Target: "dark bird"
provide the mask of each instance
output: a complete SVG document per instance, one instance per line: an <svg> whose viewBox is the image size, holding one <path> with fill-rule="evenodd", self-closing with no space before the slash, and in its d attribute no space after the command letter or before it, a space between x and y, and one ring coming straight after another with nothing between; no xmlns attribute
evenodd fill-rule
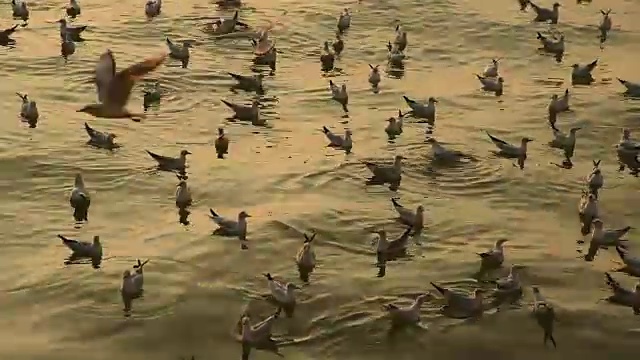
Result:
<svg viewBox="0 0 640 360"><path fill-rule="evenodd" d="M242 345L242 360L248 360L252 349L268 351L280 357L284 357L284 355L280 353L278 343L272 338L273 325L279 317L281 312L280 307L275 313L256 325L252 325L248 316L243 316L241 321L242 327L242 333L241 337Z"/></svg>
<svg viewBox="0 0 640 360"><path fill-rule="evenodd" d="M76 222L88 221L88 212L91 202L89 194L85 186L82 174L79 173L75 175L74 186L71 192L69 200L71 206L74 210L73 216Z"/></svg>
<svg viewBox="0 0 640 360"><path fill-rule="evenodd" d="M86 30L87 26L86 25L82 26L74 27L68 26L66 19L61 19L57 21L60 25L60 36L61 40L69 39L75 42L82 42L85 40L81 37L81 33Z"/></svg>
<svg viewBox="0 0 640 360"><path fill-rule="evenodd" d="M147 150L145 150L158 164L158 169L166 171L171 171L184 172L187 166L186 163L186 157L192 153L187 150L181 150L179 158L174 158L153 153Z"/></svg>
<svg viewBox="0 0 640 360"><path fill-rule="evenodd" d="M25 23L24 27L29 18L30 13L28 9L26 1L22 0L12 0L11 2L12 8L13 14L12 12L13 18L20 19Z"/></svg>
<svg viewBox="0 0 640 360"><path fill-rule="evenodd" d="M384 277L386 274L386 266L387 262L395 260L407 256L406 252L412 229L412 227L408 227L399 238L391 241L387 240L387 234L385 230L380 230L376 232L379 237L372 239L372 245L375 244L376 246L377 263L378 271L377 277Z"/></svg>
<svg viewBox="0 0 640 360"><path fill-rule="evenodd" d="M66 8L66 13L70 18L74 19L79 15L81 14L81 9L79 3L75 0L70 0L69 3Z"/></svg>
<svg viewBox="0 0 640 360"><path fill-rule="evenodd" d="M90 259L93 269L99 269L102 259L102 247L99 236L94 236L92 243L70 239L58 234L57 236L62 240L63 244L69 248L72 252L71 254L65 262L65 265L73 264L83 259Z"/></svg>
<svg viewBox="0 0 640 360"><path fill-rule="evenodd" d="M264 76L262 73L252 76L248 76L232 73L227 73L235 80L237 81L233 88L238 88L250 92L254 91L259 94L264 94L263 81Z"/></svg>
<svg viewBox="0 0 640 360"><path fill-rule="evenodd" d="M0 46L8 46L15 45L16 41L10 37L16 30L19 25L18 26L17 24L12 27L6 29L1 32L0 33Z"/></svg>
<svg viewBox="0 0 640 360"><path fill-rule="evenodd" d="M615 304L632 308L635 315L640 315L640 282L636 285L633 291L627 289L621 286L619 282L614 279L610 274L605 272L606 283L610 288L613 294L605 299L609 302Z"/></svg>
<svg viewBox="0 0 640 360"><path fill-rule="evenodd" d="M225 133L223 128L218 128L218 136L214 144L218 159L223 159L224 155L228 154L229 142L229 140Z"/></svg>
<svg viewBox="0 0 640 360"><path fill-rule="evenodd" d="M330 71L334 69L335 58L335 54L329 49L329 43L330 42L326 41L324 42L323 53L320 57L321 66L321 70L325 72Z"/></svg>
<svg viewBox="0 0 640 360"><path fill-rule="evenodd" d="M540 292L539 288L536 286L532 287L534 298L532 313L538 324L544 331L543 342L545 346L549 340L556 349L557 345L553 335L554 327L554 323L556 319L555 312L553 306L547 302Z"/></svg>
<svg viewBox="0 0 640 360"><path fill-rule="evenodd" d="M73 55L75 52L75 44L67 35L67 38L61 41L61 56L64 58L65 62L67 61L69 56Z"/></svg>
<svg viewBox="0 0 640 360"><path fill-rule="evenodd" d="M167 37L166 39L166 43L170 51L169 56L170 58L181 61L182 68L187 68L188 64L189 64L190 54L189 48L193 47L190 41L183 41L182 46L178 45L174 43Z"/></svg>
<svg viewBox="0 0 640 360"><path fill-rule="evenodd" d="M340 32L337 32L335 41L332 43L332 47L336 56L339 56L342 52L344 49L344 43L341 35Z"/></svg>
<svg viewBox="0 0 640 360"><path fill-rule="evenodd" d="M296 255L296 262L299 274L299 278L304 282L308 284L310 275L314 271L316 264L316 258L315 253L312 246L312 243L316 236L316 233L312 233L309 237L305 232L304 237L304 241L303 245Z"/></svg>
<svg viewBox="0 0 640 360"><path fill-rule="evenodd" d="M85 122L84 126L85 130L90 138L87 144L95 147L110 150L120 147L120 145L115 143L116 134L103 132L96 130L92 128Z"/></svg>

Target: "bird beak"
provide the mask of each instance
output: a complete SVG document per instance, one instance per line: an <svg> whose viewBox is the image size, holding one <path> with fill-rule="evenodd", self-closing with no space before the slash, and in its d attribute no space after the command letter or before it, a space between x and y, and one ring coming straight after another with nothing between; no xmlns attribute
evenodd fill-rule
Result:
<svg viewBox="0 0 640 360"><path fill-rule="evenodd" d="M188 151L185 153L191 155L192 153Z"/></svg>
<svg viewBox="0 0 640 360"><path fill-rule="evenodd" d="M244 216L249 217L253 217L251 215L247 214Z"/></svg>

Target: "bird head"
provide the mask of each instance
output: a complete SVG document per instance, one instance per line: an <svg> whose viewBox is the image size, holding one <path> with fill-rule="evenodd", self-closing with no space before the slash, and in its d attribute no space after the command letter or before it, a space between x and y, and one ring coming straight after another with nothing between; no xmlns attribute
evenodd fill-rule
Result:
<svg viewBox="0 0 640 360"><path fill-rule="evenodd" d="M557 94L553 94L552 96L552 100L554 100L554 101L558 99L558 95Z"/></svg>
<svg viewBox="0 0 640 360"><path fill-rule="evenodd" d="M571 128L570 131L572 133L574 133L581 129L581 127L573 127L575 128Z"/></svg>
<svg viewBox="0 0 640 360"><path fill-rule="evenodd" d="M431 103L438 103L438 100L433 97L429 97L428 102Z"/></svg>
<svg viewBox="0 0 640 360"><path fill-rule="evenodd" d="M501 85L504 81L505 80L501 77L498 77L498 83L501 83Z"/></svg>
<svg viewBox="0 0 640 360"><path fill-rule="evenodd" d="M579 68L579 64L574 64L573 63L572 68L575 69Z"/></svg>
<svg viewBox="0 0 640 360"><path fill-rule="evenodd" d="M289 291L290 292L297 289L300 289L300 287L295 284L291 283L289 283L286 285L287 291Z"/></svg>
<svg viewBox="0 0 640 360"><path fill-rule="evenodd" d="M125 270L123 273L123 279L125 279L131 276L130 270Z"/></svg>
<svg viewBox="0 0 640 360"><path fill-rule="evenodd" d="M553 5L553 8L556 9L560 7L562 7L560 6L562 5L557 2L556 1Z"/></svg>
<svg viewBox="0 0 640 360"><path fill-rule="evenodd" d="M500 247L505 243L509 241L506 239L500 239L496 241L496 247Z"/></svg>
<svg viewBox="0 0 640 360"><path fill-rule="evenodd" d="M182 150L180 153L181 156L186 157L186 155L191 155L192 153L190 151L186 150Z"/></svg>
<svg viewBox="0 0 640 360"><path fill-rule="evenodd" d="M537 286L533 286L531 287L534 294L539 294L540 292L539 287Z"/></svg>
<svg viewBox="0 0 640 360"><path fill-rule="evenodd" d="M398 162L402 160L403 159L404 159L406 158L401 155L396 155L395 157L395 161Z"/></svg>
<svg viewBox="0 0 640 360"><path fill-rule="evenodd" d="M594 228L598 229L602 229L604 225L602 221L603 220L598 219L594 219L592 222Z"/></svg>
<svg viewBox="0 0 640 360"><path fill-rule="evenodd" d="M527 137L523 137L525 138L522 138L522 143L524 143L525 144L533 141L533 139Z"/></svg>
<svg viewBox="0 0 640 360"><path fill-rule="evenodd" d="M416 212L418 213L422 213L424 212L424 208L423 205L419 205L417 208Z"/></svg>
<svg viewBox="0 0 640 360"><path fill-rule="evenodd" d="M66 25L67 23L66 19L62 18L60 19L56 22L62 25Z"/></svg>
<svg viewBox="0 0 640 360"><path fill-rule="evenodd" d="M219 136L224 136L224 130L221 126L219 129L218 127L218 132Z"/></svg>
<svg viewBox="0 0 640 360"><path fill-rule="evenodd" d="M250 217L252 216L250 215L246 212L245 211L241 211L239 214L239 218L242 219L244 219Z"/></svg>
<svg viewBox="0 0 640 360"><path fill-rule="evenodd" d="M95 245L99 245L100 243L100 237L97 235L96 234L93 238L93 244Z"/></svg>

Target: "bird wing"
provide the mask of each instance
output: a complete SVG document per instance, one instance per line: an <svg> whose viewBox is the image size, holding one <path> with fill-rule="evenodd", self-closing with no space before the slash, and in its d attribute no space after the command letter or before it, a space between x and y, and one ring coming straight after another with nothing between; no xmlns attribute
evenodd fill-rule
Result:
<svg viewBox="0 0 640 360"><path fill-rule="evenodd" d="M115 76L116 64L113 54L110 50L108 50L100 56L95 71L95 82L97 89L98 96L98 100L102 103L106 101L109 84Z"/></svg>
<svg viewBox="0 0 640 360"><path fill-rule="evenodd" d="M135 81L141 78L148 73L154 70L163 63L167 56L167 53L149 58L143 61L130 66L116 74L109 83L105 101L107 103L111 106L121 108L125 106L128 100Z"/></svg>
<svg viewBox="0 0 640 360"><path fill-rule="evenodd" d="M505 141L498 138L494 136L487 132L487 134L491 140L497 147L501 149L505 148L509 148L513 147L513 146Z"/></svg>

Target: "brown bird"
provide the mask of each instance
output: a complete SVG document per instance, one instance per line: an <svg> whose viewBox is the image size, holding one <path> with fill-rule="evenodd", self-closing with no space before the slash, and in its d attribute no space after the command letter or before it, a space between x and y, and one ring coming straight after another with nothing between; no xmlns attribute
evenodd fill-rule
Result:
<svg viewBox="0 0 640 360"><path fill-rule="evenodd" d="M166 58L168 54L161 55L149 58L139 63L130 66L123 70L116 72L116 63L112 52L108 50L100 56L95 72L95 82L97 90L99 103L89 104L76 111L87 113L100 118L130 118L134 121L139 121L144 115L131 114L126 108L133 86L137 80L141 79L143 76L157 68Z"/></svg>
<svg viewBox="0 0 640 360"><path fill-rule="evenodd" d="M218 137L215 141L215 143L214 143L217 155L217 158L222 159L224 158L224 155L228 153L229 144L229 140L226 136L223 128L218 128L218 132L219 136Z"/></svg>

